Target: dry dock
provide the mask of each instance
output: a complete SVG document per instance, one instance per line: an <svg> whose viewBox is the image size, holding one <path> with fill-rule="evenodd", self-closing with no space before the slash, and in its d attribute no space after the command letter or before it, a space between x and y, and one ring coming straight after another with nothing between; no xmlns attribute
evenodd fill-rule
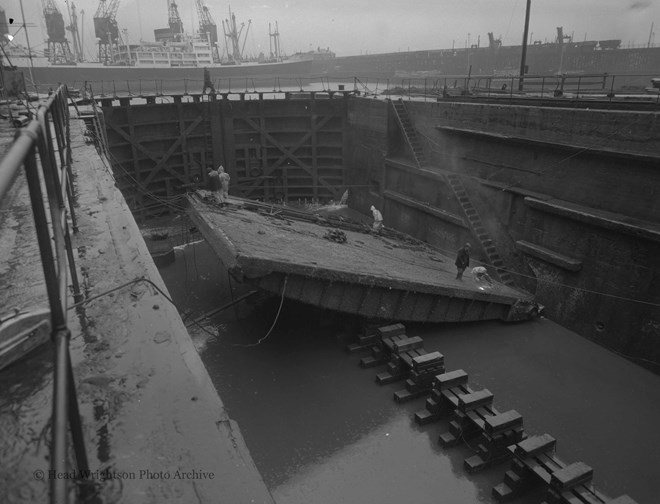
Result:
<svg viewBox="0 0 660 504"><path fill-rule="evenodd" d="M289 213L282 207L256 205L245 200L233 199L228 207L220 208L204 190L189 198L190 215L223 263L237 280L245 280L261 288L288 298L325 308L371 318L426 322L444 322L487 320L493 319L516 320L530 316L535 308L531 296L499 283L489 290L482 290L467 273L462 281L456 279L454 260L418 241L370 233L367 229L341 229L341 241L331 239L335 224L319 216Z"/></svg>

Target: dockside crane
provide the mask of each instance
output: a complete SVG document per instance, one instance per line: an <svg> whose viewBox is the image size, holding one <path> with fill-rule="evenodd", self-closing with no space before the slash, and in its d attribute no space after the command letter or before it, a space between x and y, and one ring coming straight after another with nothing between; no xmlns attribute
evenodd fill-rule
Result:
<svg viewBox="0 0 660 504"><path fill-rule="evenodd" d="M269 38L270 54L270 58L278 61L281 59L280 38L279 30L277 21L276 20L274 31L271 31L271 25L269 22Z"/></svg>
<svg viewBox="0 0 660 504"><path fill-rule="evenodd" d="M75 62L66 35L65 23L62 15L54 0L42 0L43 12L46 23L47 33L48 38L47 42L48 46L47 52L49 61L54 64L69 64Z"/></svg>
<svg viewBox="0 0 660 504"><path fill-rule="evenodd" d="M229 18L224 20L223 21L223 29L225 37L225 43L228 56L234 62L240 62L243 58L243 51L251 23L251 20L248 20L247 28L244 35L243 44L241 48L241 37L246 24L242 22L239 30L237 27L235 15L231 12L231 8L229 8Z"/></svg>
<svg viewBox="0 0 660 504"><path fill-rule="evenodd" d="M168 22L173 40L179 42L183 39L184 31L183 27L183 23L179 15L177 5L174 0L168 0Z"/></svg>
<svg viewBox="0 0 660 504"><path fill-rule="evenodd" d="M107 3L106 0L100 0L99 6L93 18L94 23L95 35L98 40L98 53L99 61L105 64L111 64L114 60L114 54L118 51L119 35L119 31L116 19L116 15L119 4L119 0L111 0Z"/></svg>
<svg viewBox="0 0 660 504"><path fill-rule="evenodd" d="M202 3L202 0L196 0L196 4L199 22L200 37L205 37L207 40L211 48L214 60L218 61L219 57L217 45L218 39L217 26L211 15L207 6Z"/></svg>
<svg viewBox="0 0 660 504"><path fill-rule="evenodd" d="M66 3L70 21L70 24L66 28L71 34L73 46L73 51L74 57L77 62L81 62L84 61L84 58L82 50L82 46L78 28L78 23L75 3L71 2L71 5L69 5L69 1L65 0L65 4Z"/></svg>

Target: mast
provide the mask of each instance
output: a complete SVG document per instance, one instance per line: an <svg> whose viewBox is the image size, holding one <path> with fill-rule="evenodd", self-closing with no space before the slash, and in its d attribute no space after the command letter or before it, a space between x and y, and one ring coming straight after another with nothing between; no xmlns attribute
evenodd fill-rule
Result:
<svg viewBox="0 0 660 504"><path fill-rule="evenodd" d="M522 45L522 52L520 70L519 91L523 91L524 85L524 78L526 66L527 44L528 35L529 27L529 23L531 4L531 0L527 0L526 6L526 10L524 30Z"/></svg>

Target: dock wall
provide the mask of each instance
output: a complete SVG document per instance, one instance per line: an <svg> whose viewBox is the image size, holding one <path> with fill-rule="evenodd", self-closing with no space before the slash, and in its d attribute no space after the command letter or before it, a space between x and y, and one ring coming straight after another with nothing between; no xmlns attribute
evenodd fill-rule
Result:
<svg viewBox="0 0 660 504"><path fill-rule="evenodd" d="M517 285L536 294L550 318L579 333L617 351L638 358L641 364L660 361L660 213L657 191L660 186L660 115L656 112L637 112L464 103L408 101L404 103L424 150L426 165L417 166L396 127L389 102L354 100L348 110L352 134L348 171L352 183L369 181L368 188L356 187L352 204L365 213L371 204L381 205L386 225L391 225L453 253L467 239L478 241L464 226L467 217L450 189L447 176L458 175L474 208ZM486 252L478 246L472 256L488 264ZM392 140L386 153L381 152L385 133ZM388 127L381 124L384 115L388 116Z"/></svg>

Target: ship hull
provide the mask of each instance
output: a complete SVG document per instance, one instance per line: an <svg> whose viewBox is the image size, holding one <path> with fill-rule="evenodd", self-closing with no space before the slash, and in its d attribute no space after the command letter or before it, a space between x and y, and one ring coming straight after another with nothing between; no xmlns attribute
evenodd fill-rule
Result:
<svg viewBox="0 0 660 504"><path fill-rule="evenodd" d="M364 78L381 80L406 78L440 78L450 76L519 76L522 51L521 46L503 46L495 48L485 47L466 49L449 49L418 51L339 57L324 61L315 61L312 71L315 75L324 75L330 78L357 76ZM651 77L657 77L660 72L660 47L601 50L581 46L575 47L564 44L545 44L529 46L526 59L527 74L537 76L602 74L617 75L613 88L637 87L641 90L648 85Z"/></svg>
<svg viewBox="0 0 660 504"><path fill-rule="evenodd" d="M63 82L73 88L81 88L86 83L90 86L95 94L116 94L201 93L204 86L204 75L202 67L146 67L93 65L95 64L33 66L17 64L18 70L24 72L28 87L36 86L37 91L44 92ZM277 63L211 66L207 68L217 91L243 89L251 89L256 86L288 86L295 85L302 79L309 79L312 67L312 61L293 61Z"/></svg>

